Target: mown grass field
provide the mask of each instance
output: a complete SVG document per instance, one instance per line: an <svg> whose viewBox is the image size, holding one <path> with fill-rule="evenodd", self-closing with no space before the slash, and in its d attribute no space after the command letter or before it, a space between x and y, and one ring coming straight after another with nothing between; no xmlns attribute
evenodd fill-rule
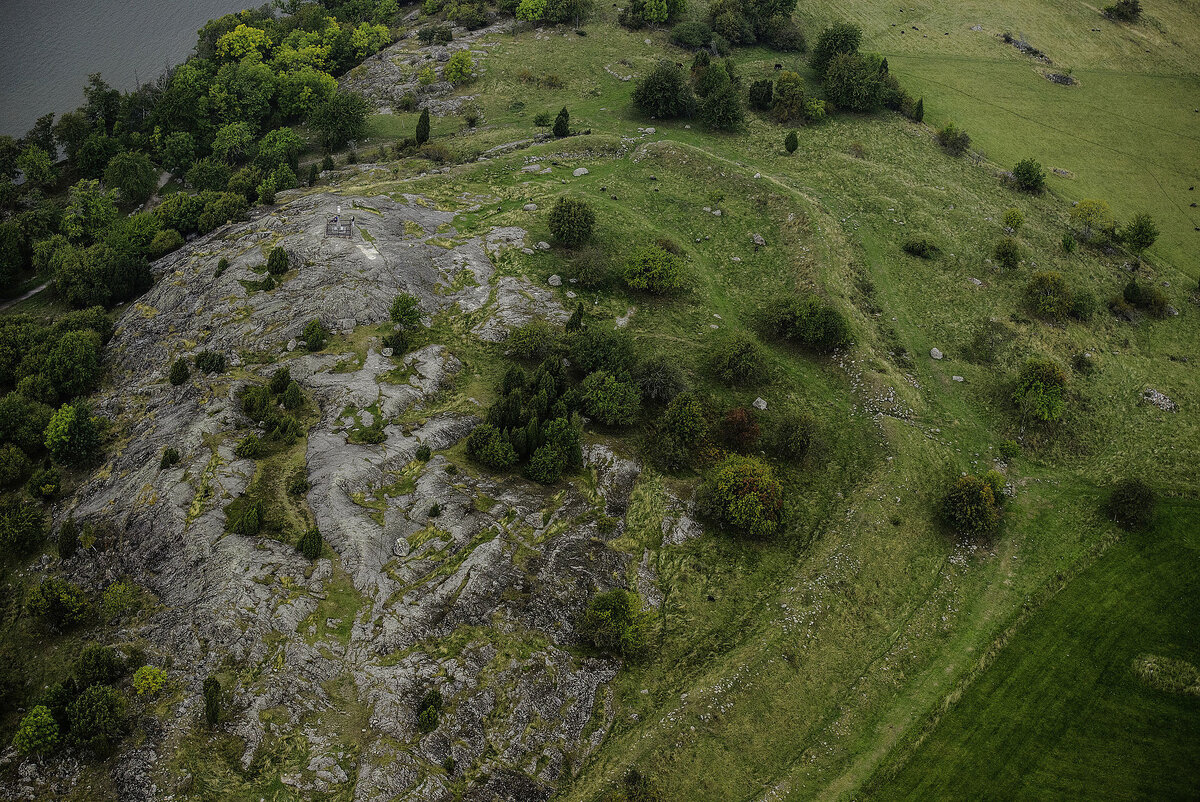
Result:
<svg viewBox="0 0 1200 802"><path fill-rule="evenodd" d="M669 236L687 250L693 285L683 296L666 300L567 285L597 318L633 313L629 326L644 349L670 353L719 404L746 404L756 396L813 410L823 427L820 460L787 475L790 498L800 512L786 539L770 545L748 545L711 535L678 548L661 546L661 486L687 493L693 477L645 477L622 547L655 565L665 597L654 656L623 671L616 682L617 716L612 733L561 798L595 800L633 764L652 775L669 799L854 799L868 789L882 800L913 789L914 798L1082 797L1096 790L1079 772L1039 791L1013 772L972 778L973 761L1028 740L1027 757L1060 732L1040 723L1038 697L1062 685L1064 698L1087 699L1094 687L1061 671L1014 706L969 707L975 689L1016 670L1040 675L1057 662L1036 628L1070 619L1088 601L1129 625L1160 606L1160 595L1125 604L1126 593L1095 593L1094 574L1129 569L1124 536L1098 512L1107 485L1119 476L1142 475L1165 493L1195 498L1200 390L1189 355L1200 353L1194 300L1195 264L1174 260L1167 233L1153 251L1143 279L1160 283L1182 316L1130 325L1101 310L1090 322L1049 325L1031 318L1021 297L1024 284L1035 269L1054 269L1104 302L1128 281L1123 256L1060 251L1072 191L1081 185L1125 213L1114 193L1129 181L1065 141L1060 157L1026 149L1050 144L1044 131L1022 133L995 115L977 126L946 108L922 80L967 81L977 52L959 53L961 66L906 70L930 54L893 55L882 43L900 39L877 20L867 28L867 46L885 50L901 83L925 94L928 119L957 118L994 163L947 158L932 141L932 130L891 116L839 117L800 131L800 150L790 157L780 148L785 129L752 116L740 135L712 135L695 123L641 120L628 100L632 86L604 70L640 76L662 55L686 61L659 33L591 23L586 37L548 30L496 37L477 83L464 89L484 109L484 126L472 133L453 120L434 124L465 155L534 135L533 116L569 106L573 127L594 132L402 185L452 204L464 191L494 198L481 211L458 218L465 233L507 223L528 228L531 240L549 239L542 213L521 212L526 202L547 210L559 194L586 197L597 210L600 243L617 264L634 243ZM979 550L958 545L933 520L937 496L953 474L993 466L1001 441L1022 437L1006 389L1017 367L1029 354L1048 354L1063 364L1084 350L1095 355L1096 373L1071 375L1077 405L1062 428L1028 444L1006 469L1016 493L995 546ZM817 288L852 316L860 345L843 360L818 359L771 344L771 376L758 385L730 391L706 374L704 354L728 329L758 330L762 303L790 288ZM1057 755L1100 767L1120 742L1107 736L1140 699L1111 651L1088 651L1080 634L1075 659L1111 675L1109 716ZM1125 762L1121 781L1170 795L1177 786L1154 775L1196 779L1191 752L1167 744L1180 730L1143 728L1143 749L1157 760ZM1076 173L1070 187L1038 198L1005 189L994 172L1027 154ZM1001 43L997 63L1022 87L1011 101L1056 109L1053 92L1078 92L1050 84ZM1023 266L1007 274L988 263L1005 207L1024 210ZM539 279L572 275L569 254L556 249L501 266ZM801 58L752 49L734 53L744 83L769 73L776 61L808 74ZM991 319L1011 335L991 361L968 359L970 339ZM911 755L920 736L961 754L921 788L928 746ZM1103 113L1080 103L1064 126L1079 136L1107 135ZM1195 606L1185 605L1161 638L1174 655L1198 623ZM901 253L903 239L918 231L936 238L944 253L929 263ZM1165 129L1159 141L1175 143L1162 163L1179 171L1196 162L1183 137ZM1140 551L1149 571L1179 572L1178 552ZM1184 412L1167 414L1139 401L1148 385L1174 398ZM1145 154L1143 127L1132 113L1124 147ZM416 117L376 124L377 135L406 136ZM548 177L518 172L533 155L557 163ZM557 74L563 88L547 90L524 75ZM1173 503L1159 520L1183 520L1191 507ZM1126 53L1140 70L1148 65L1131 49L1105 47L1100 55ZM1010 157L988 137L1026 147ZM762 233L769 246L755 253L750 234ZM1130 571L1124 587L1144 587L1144 579ZM827 13L855 18L853 3ZM1033 16L1048 27L1056 17L1043 9ZM934 345L948 355L938 363L927 356ZM1077 41L1079 55L1100 56Z"/></svg>

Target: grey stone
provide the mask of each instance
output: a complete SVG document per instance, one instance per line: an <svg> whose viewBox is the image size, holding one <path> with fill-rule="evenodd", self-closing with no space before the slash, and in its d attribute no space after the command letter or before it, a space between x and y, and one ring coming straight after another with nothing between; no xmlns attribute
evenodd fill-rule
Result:
<svg viewBox="0 0 1200 802"><path fill-rule="evenodd" d="M557 287L562 285L562 278L556 274L549 277L548 282L549 286Z"/></svg>
<svg viewBox="0 0 1200 802"><path fill-rule="evenodd" d="M582 167L575 169L572 174L575 177L579 177L589 174L589 169Z"/></svg>
<svg viewBox="0 0 1200 802"><path fill-rule="evenodd" d="M752 406L757 409L762 410L766 410L768 405L766 401L762 397L757 397L753 403L752 401Z"/></svg>
<svg viewBox="0 0 1200 802"><path fill-rule="evenodd" d="M930 349L930 355L933 359L937 360L941 360L944 356L942 351L935 347Z"/></svg>
<svg viewBox="0 0 1200 802"><path fill-rule="evenodd" d="M528 203L523 206L523 210L529 212L537 211L538 207L536 203Z"/></svg>

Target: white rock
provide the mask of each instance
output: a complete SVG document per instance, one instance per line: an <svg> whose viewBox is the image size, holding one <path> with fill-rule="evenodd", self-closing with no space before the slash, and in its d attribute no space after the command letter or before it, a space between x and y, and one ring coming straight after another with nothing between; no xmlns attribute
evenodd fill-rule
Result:
<svg viewBox="0 0 1200 802"><path fill-rule="evenodd" d="M952 380L956 382L962 382L964 381L964 377L958 375L954 375L953 377L952 375Z"/></svg>
<svg viewBox="0 0 1200 802"><path fill-rule="evenodd" d="M541 250L549 250L550 246L548 242L543 241L539 241L536 245L536 249Z"/></svg>
<svg viewBox="0 0 1200 802"><path fill-rule="evenodd" d="M588 168L581 167L574 170L572 174L576 177L587 175L589 172Z"/></svg>
<svg viewBox="0 0 1200 802"><path fill-rule="evenodd" d="M549 277L548 284L551 286L557 287L562 285L562 278L556 274Z"/></svg>
<svg viewBox="0 0 1200 802"><path fill-rule="evenodd" d="M537 204L531 203L523 205L523 210L529 212L536 211L538 208Z"/></svg>
<svg viewBox="0 0 1200 802"><path fill-rule="evenodd" d="M943 353L937 348L935 347L930 349L930 355L933 359L937 360L941 360L943 357Z"/></svg>
<svg viewBox="0 0 1200 802"><path fill-rule="evenodd" d="M648 134L655 134L657 130L653 127L649 127L644 130Z"/></svg>
<svg viewBox="0 0 1200 802"><path fill-rule="evenodd" d="M752 404L753 407L760 410L766 410L768 405L766 401L762 397L757 397Z"/></svg>
<svg viewBox="0 0 1200 802"><path fill-rule="evenodd" d="M289 353L295 350L297 346L297 342L294 338L290 339L286 345L286 349Z"/></svg>
<svg viewBox="0 0 1200 802"><path fill-rule="evenodd" d="M742 261L740 257L735 256L731 258L733 262L740 262Z"/></svg>
<svg viewBox="0 0 1200 802"><path fill-rule="evenodd" d="M389 347L385 347L381 349L381 354L385 357L390 357L394 354L394 349Z"/></svg>

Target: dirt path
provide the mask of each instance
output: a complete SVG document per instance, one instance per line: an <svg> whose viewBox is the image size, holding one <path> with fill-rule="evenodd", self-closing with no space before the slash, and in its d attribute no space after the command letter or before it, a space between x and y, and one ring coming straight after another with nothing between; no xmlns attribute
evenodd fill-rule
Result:
<svg viewBox="0 0 1200 802"><path fill-rule="evenodd" d="M0 304L0 311L6 310L14 305L30 298L44 290L48 287L50 282L46 281L34 288L17 297L4 302Z"/></svg>

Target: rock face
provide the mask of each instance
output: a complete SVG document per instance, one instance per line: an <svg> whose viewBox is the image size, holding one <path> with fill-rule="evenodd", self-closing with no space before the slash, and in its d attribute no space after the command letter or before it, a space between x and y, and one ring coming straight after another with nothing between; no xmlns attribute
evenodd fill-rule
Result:
<svg viewBox="0 0 1200 802"><path fill-rule="evenodd" d="M154 265L158 283L120 320L110 348L112 387L96 404L120 432L107 464L56 512L56 519L108 517L119 531L118 547L68 561L65 572L90 587L126 574L159 596L163 606L137 634L152 654L172 657L171 677L185 689L170 726L116 761L122 799L158 798L183 786L163 757L176 751L197 716L200 685L209 672L233 667L224 729L244 741L243 767L287 738L303 746L306 763L276 765L285 786L309 799L351 782L355 799L442 800L465 776L470 798L544 800L601 742L612 720L607 688L618 662L574 654L574 621L592 591L610 589L625 570L626 556L609 548L597 522L601 514L621 516L640 468L604 447L590 447L585 456L598 493L490 476L436 453L461 441L476 422L468 403L442 404L464 366L448 347L434 343L390 358L367 327L385 323L395 294L413 293L426 317L445 309L463 317L477 337L495 340L536 314L563 321L568 317L548 291L519 276L497 276L490 256L524 244L522 229L495 229L483 237L457 237L452 215L414 201L311 194L294 196L275 211L201 238ZM310 484L304 500L327 545L325 556L311 564L291 544L296 538L250 537L226 532L225 507L250 489L263 464L234 455L234 444L257 426L240 412L236 391L285 364L317 411L295 464ZM204 349L239 357L245 367L171 386L164 378L174 358ZM347 345L314 355L296 346L301 330L314 317L330 328L351 328ZM270 292L251 289L268 248L286 246L295 266ZM423 734L417 726L418 700L433 688L446 700L436 730ZM352 239L324 237L325 219L339 207L356 221ZM375 444L349 442L354 425L370 426L378 415L384 439ZM170 444L183 456L172 468L159 469L159 455ZM421 444L436 452L426 464L414 459ZM221 256L231 261L222 277L212 275ZM439 228L449 248L427 242ZM349 727L358 746L344 748Z"/></svg>

